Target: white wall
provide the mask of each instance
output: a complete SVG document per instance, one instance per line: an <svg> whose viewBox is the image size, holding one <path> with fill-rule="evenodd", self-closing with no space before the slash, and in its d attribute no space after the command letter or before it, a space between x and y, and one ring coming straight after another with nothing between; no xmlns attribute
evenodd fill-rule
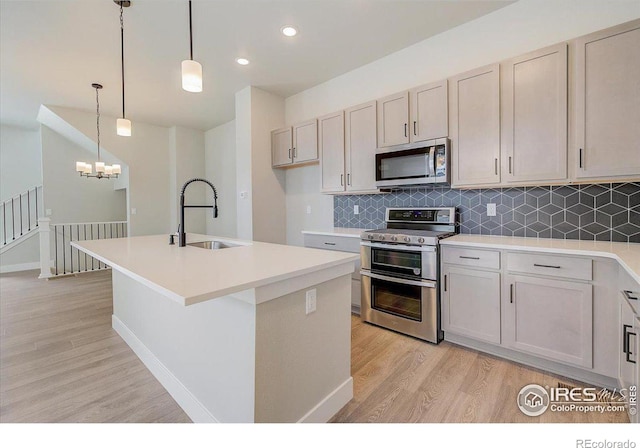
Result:
<svg viewBox="0 0 640 448"><path fill-rule="evenodd" d="M272 170L271 165L271 130L284 126L284 99L254 87L250 86L236 93L236 176L237 194L247 191L248 197L237 199L237 236L244 239L284 244L286 240L286 222L285 173L281 170Z"/></svg>
<svg viewBox="0 0 640 448"><path fill-rule="evenodd" d="M446 78L464 71L492 63L640 17L640 4L637 0L621 1L568 0L558 1L522 0L492 13L418 43L286 99L286 123L299 122L426 83ZM288 171L286 180L287 202L287 243L300 245L302 240L299 232L302 226L329 229L332 225L332 218L327 217L328 201L319 194L319 166ZM307 203L324 215L308 224Z"/></svg>
<svg viewBox="0 0 640 448"><path fill-rule="evenodd" d="M32 131L11 126L0 125L0 200L8 199L42 183L42 178L40 142L40 135L38 131Z"/></svg>
<svg viewBox="0 0 640 448"><path fill-rule="evenodd" d="M169 199L170 225L176 231L179 221L179 198L181 189L185 182L192 178L205 178L205 137L202 131L173 126L169 131L169 168L170 174L168 195ZM185 210L185 228L192 233L206 233L206 216L212 216L212 210L191 208ZM185 204L192 205L205 205L210 203L206 201L207 196L206 191L210 191L210 187L203 183L198 182L189 185L185 193Z"/></svg>
<svg viewBox="0 0 640 448"><path fill-rule="evenodd" d="M102 115L101 120L101 147L124 164L128 165L129 181L129 213L134 207L137 211L136 215L129 214L130 231L131 236L176 232L175 226L171 219L169 193L170 170L169 166L170 150L169 128L133 121L132 137L117 136L115 126L116 118ZM38 119L42 122L55 123L56 130L76 142L93 142L96 134L94 114L74 109L52 106L42 106Z"/></svg>
<svg viewBox="0 0 640 448"><path fill-rule="evenodd" d="M215 220L209 212L206 216L206 234L229 237L237 237L236 218L237 189L236 184L236 132L235 121L229 122L209 130L205 134L205 177L215 185L218 195L219 217ZM207 192L207 203L213 203L212 192Z"/></svg>
<svg viewBox="0 0 640 448"><path fill-rule="evenodd" d="M51 223L104 222L126 220L126 203L125 190L114 190L113 181L109 180L80 177L75 171L75 161L90 161L92 156L88 151L63 137L45 125L41 126L42 147L43 183L43 196L44 208L52 210Z"/></svg>

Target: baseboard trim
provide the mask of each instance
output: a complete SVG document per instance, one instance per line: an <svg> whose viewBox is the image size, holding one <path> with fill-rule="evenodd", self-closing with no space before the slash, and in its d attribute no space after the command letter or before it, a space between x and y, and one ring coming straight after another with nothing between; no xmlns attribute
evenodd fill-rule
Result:
<svg viewBox="0 0 640 448"><path fill-rule="evenodd" d="M327 396L298 421L298 423L326 423L353 398L353 378L351 377L347 380Z"/></svg>
<svg viewBox="0 0 640 448"><path fill-rule="evenodd" d="M162 385L191 419L195 423L220 423L206 408L169 370L133 333L123 322L114 315L112 315L112 327L122 338L136 354L154 376Z"/></svg>
<svg viewBox="0 0 640 448"><path fill-rule="evenodd" d="M40 262L39 261L35 262L25 263L20 264L8 265L4 265L0 266L0 273L4 273L19 272L23 271L40 269Z"/></svg>

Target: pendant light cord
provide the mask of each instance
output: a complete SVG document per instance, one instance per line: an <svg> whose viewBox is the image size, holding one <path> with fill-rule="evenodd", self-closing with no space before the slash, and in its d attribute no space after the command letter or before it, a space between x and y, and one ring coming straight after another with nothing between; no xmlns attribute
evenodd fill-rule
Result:
<svg viewBox="0 0 640 448"><path fill-rule="evenodd" d="M191 0L189 0L189 21L190 41L190 59L193 60L193 48L192 27L192 4Z"/></svg>
<svg viewBox="0 0 640 448"><path fill-rule="evenodd" d="M124 3L120 2L120 15L121 37L121 66L122 88L122 118L126 118L125 113L125 89L124 66L124 33L123 10L123 4Z"/></svg>
<svg viewBox="0 0 640 448"><path fill-rule="evenodd" d="M96 122L97 126L97 147L98 161L101 161L100 154L100 116L99 97L98 95L99 87L96 87L96 106L97 118Z"/></svg>

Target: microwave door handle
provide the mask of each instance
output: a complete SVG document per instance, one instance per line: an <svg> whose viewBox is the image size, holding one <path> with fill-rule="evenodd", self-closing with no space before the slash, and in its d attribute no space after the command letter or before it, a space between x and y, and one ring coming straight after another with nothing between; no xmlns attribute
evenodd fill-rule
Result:
<svg viewBox="0 0 640 448"><path fill-rule="evenodd" d="M429 150L428 162L429 170L429 177L435 177L435 146L432 146Z"/></svg>

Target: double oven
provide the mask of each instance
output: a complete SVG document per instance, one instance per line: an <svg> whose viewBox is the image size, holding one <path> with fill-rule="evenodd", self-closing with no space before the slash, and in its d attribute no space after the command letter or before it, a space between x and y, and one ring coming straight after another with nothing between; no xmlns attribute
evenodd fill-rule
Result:
<svg viewBox="0 0 640 448"><path fill-rule="evenodd" d="M361 313L362 319L368 322L435 343L442 339L442 332L440 328L439 271L439 240L454 233L455 225L447 221L455 219L455 210L451 208L437 209L399 209L387 210L387 216L405 214L403 221L410 221L399 228L389 228L366 232L362 235L361 248L361 263L362 294ZM424 229L428 225L430 230Z"/></svg>

